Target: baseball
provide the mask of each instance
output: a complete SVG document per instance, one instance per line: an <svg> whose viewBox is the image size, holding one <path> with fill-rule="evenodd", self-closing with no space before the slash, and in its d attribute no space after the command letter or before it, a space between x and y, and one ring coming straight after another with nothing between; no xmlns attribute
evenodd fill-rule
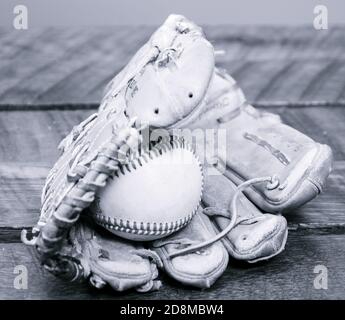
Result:
<svg viewBox="0 0 345 320"><path fill-rule="evenodd" d="M125 165L120 168L108 181L106 186L96 194L96 198L90 208L93 218L97 223L116 235L130 240L147 241L159 239L179 230L189 223L193 217L200 203L203 185L202 167L191 146L182 139L172 139L135 156Z"/></svg>

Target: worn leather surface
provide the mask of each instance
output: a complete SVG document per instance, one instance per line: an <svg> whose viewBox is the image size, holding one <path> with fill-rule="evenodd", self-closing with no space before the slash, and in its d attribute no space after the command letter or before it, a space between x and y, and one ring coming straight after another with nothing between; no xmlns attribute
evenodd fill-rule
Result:
<svg viewBox="0 0 345 320"><path fill-rule="evenodd" d="M82 271L76 273L76 277L81 275L97 287L101 287L107 283L119 291L135 287L142 291L149 291L158 287L152 281L157 275L152 264L161 265L158 256L142 248L137 249L135 245L115 237L111 239L100 234L94 238L89 236L89 232L92 228L88 229L78 222L74 229L77 233L67 232L76 219L58 225L51 222L57 199L64 197L75 184L82 185L81 178L88 170L88 166L110 138L116 136L117 130L128 123L130 117L138 117L137 123L149 122L156 127L170 125L188 116L204 97L213 74L214 56L213 48L203 36L201 29L182 16L171 15L138 52L129 63L109 84L99 108L99 112L77 126L72 131L60 144L60 148L63 152L51 171L42 194L42 212L36 229L44 228L58 233L59 247L54 249L64 251L69 248L66 243L60 249L60 243L68 234L78 254L70 253L72 257L77 257L75 263L69 260L62 270L55 263L51 270L58 275L69 273L74 278L75 266L82 264ZM98 256L98 248L103 252L108 251L108 260ZM111 170L102 164L100 170ZM201 277L200 270L196 270L196 277ZM193 74L193 81L185 75ZM132 247L136 249L136 254L132 256ZM74 199L73 208L80 199ZM64 212L68 217L70 206ZM88 201L92 202L94 197L88 197ZM135 108L139 103L143 109ZM218 265L217 270L224 270ZM219 245L225 253L225 248ZM102 187L106 182L102 181Z"/></svg>
<svg viewBox="0 0 345 320"><path fill-rule="evenodd" d="M85 220L80 220L71 230L69 234L69 241L72 247L65 246L64 251L81 261L86 274L84 275L92 283L96 286L101 287L107 284L117 291L123 291L132 288L142 291L147 291L159 288L160 283L157 279L158 273L156 262L150 258L150 252L144 248L142 244L138 242L129 241L116 237L108 231L98 227L94 224Z"/></svg>
<svg viewBox="0 0 345 320"><path fill-rule="evenodd" d="M198 212L194 217L190 223L182 230L168 237L153 242L152 249L156 251L162 260L164 269L171 277L185 284L201 288L208 288L220 277L227 267L228 261L228 254L222 242L218 242L197 252L171 258L167 254L178 251L189 246L203 241L213 237L216 233L212 224L207 216L202 213L201 207Z"/></svg>
<svg viewBox="0 0 345 320"><path fill-rule="evenodd" d="M213 74L214 60L214 50L212 46L204 37L201 29L192 22L180 15L170 15L161 27L152 35L150 39L136 54L127 65L109 84L99 110L102 111L109 108L113 109L113 101L120 89L124 88L124 102L127 114L133 117L138 117L138 121L157 127L168 126L188 116L203 99Z"/></svg>
<svg viewBox="0 0 345 320"><path fill-rule="evenodd" d="M172 130L176 128L203 129L226 129L226 142L215 148L224 149L218 157L218 162L227 168L226 175L237 184L250 179L269 175L279 181L275 188L268 189L266 182L246 190L247 195L263 210L271 212L286 212L309 201L320 193L332 168L332 151L328 146L317 143L302 133L282 123L279 116L270 113L258 111L247 103L243 93L234 80L226 72L215 69L213 51L209 44L201 36L203 31L194 24L190 23L197 37L195 41L189 42L190 47L159 67L149 64L144 72L135 77L135 86L126 93L126 102L129 114L138 115L140 119L145 119L153 126L160 127L164 126ZM176 41L174 48L179 46ZM153 110L158 110L157 115Z"/></svg>
<svg viewBox="0 0 345 320"><path fill-rule="evenodd" d="M219 124L214 120L226 113L238 112L237 107L245 100L241 91L236 88L234 79L231 84L235 89L231 91L228 90L228 83L214 72L214 60L209 51L209 45L197 45L195 51L191 49L184 51L186 55L181 55L182 61L176 61L164 66L163 70L158 69L153 66L148 65L145 72L135 78L136 91L133 98L126 98L127 112L130 116L139 115L139 119L150 119L150 126L166 127L176 134L182 133L174 130L183 128L192 129L206 128L217 129ZM229 249L229 253L237 259L248 260L262 259L270 257L278 253L279 249L284 247L286 237L280 240L278 235L271 235L270 231L276 228L281 234L286 234L286 223L284 218L278 218L265 216L260 221L260 225L255 225L256 229L252 231L253 227L239 225L234 232L229 234L229 238L235 244L234 238L240 239L243 234L256 233L257 238L252 244L252 248L247 248L246 254L240 245L233 250ZM240 214L249 218L255 216L262 215L260 211L247 200L242 197L243 207ZM194 146L199 157L206 166L211 155L207 154L202 145L195 143ZM203 85L195 92L204 93L204 97L196 99L193 97L188 99L186 94L194 84ZM177 104L185 110L180 113L185 116L179 119L171 116L174 109L167 101ZM276 247L268 250L261 250L257 248L259 242L263 243L271 236L270 243L276 243ZM173 78L178 75L181 77L177 86L174 82L167 88L169 92L162 90L162 84L167 83L166 79ZM225 197L230 200L235 189L228 191L221 191L220 198ZM163 105L158 114L152 119L153 107ZM219 147L223 149L223 155L227 156L228 145L225 143ZM226 224L230 221L217 217L221 225ZM179 233L190 237L187 227ZM222 93L229 93L223 98L217 100ZM208 190L204 190L203 198L207 197ZM190 66L186 68L184 61L189 61ZM240 148L240 144L234 148L235 153ZM196 238L201 237L196 233L192 235ZM234 106L233 110L229 110L229 105ZM166 121L169 116L173 121ZM205 176L210 173L206 169ZM162 73L166 78L160 78ZM168 245L162 245L162 250ZM196 73L192 68L198 69ZM232 187L236 186L231 182ZM170 269L171 274L174 269ZM247 160L251 161L252 157Z"/></svg>
<svg viewBox="0 0 345 320"><path fill-rule="evenodd" d="M233 79L229 75L216 71L214 80L209 89L207 100L197 118L188 126L195 128L217 128L226 130L226 149L218 158L219 164L226 168L225 175L237 184L253 178L269 176L277 178L279 182L275 188L268 188L266 183L259 184L247 190L247 195L261 208L269 212L286 212L311 200L321 192L332 167L332 152L329 146L320 144L316 142L304 134L282 123L279 116L265 112L260 112L247 103L243 94ZM215 147L222 150L222 144ZM218 142L216 135L214 141Z"/></svg>

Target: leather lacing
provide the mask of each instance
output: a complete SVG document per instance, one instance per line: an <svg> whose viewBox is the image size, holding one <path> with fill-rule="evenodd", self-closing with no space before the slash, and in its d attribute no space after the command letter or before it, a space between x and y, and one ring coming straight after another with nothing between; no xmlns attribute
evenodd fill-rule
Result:
<svg viewBox="0 0 345 320"><path fill-rule="evenodd" d="M248 180L238 186L234 194L229 206L230 218L230 222L226 228L222 231L212 238L200 243L178 251L167 254L171 259L175 257L200 251L202 249L211 245L220 240L224 237L233 229L237 222L238 213L237 208L237 200L239 196L245 189L250 187L256 184L265 182L269 182L268 186L269 185L277 185L277 177L265 177L255 178ZM205 208L203 212L207 214L207 208ZM208 211L212 214L211 210Z"/></svg>
<svg viewBox="0 0 345 320"><path fill-rule="evenodd" d="M36 245L38 250L43 254L51 255L58 250L59 245L65 236L65 230L68 230L78 219L81 211L89 206L94 199L95 192L101 187L105 186L107 178L117 170L121 162L118 151L125 146L127 151L132 148L141 138L137 132L134 136L133 133L123 131L123 135L115 136L107 143L104 146L102 151L97 154L95 158L91 162L88 170L83 177L67 188L56 204L55 208L48 218L49 222L48 224L41 221L46 212L42 215L38 224L33 229L33 238L29 240L27 237L27 230L22 230L21 239L24 244L31 245ZM67 217L65 209L61 209L63 214L59 213L61 206L70 207L70 211ZM133 126L133 119L128 122L128 130Z"/></svg>

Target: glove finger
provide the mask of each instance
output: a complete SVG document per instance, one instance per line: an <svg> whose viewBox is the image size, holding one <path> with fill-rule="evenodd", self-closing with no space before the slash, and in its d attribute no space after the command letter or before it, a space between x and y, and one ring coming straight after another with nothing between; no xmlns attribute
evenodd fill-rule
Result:
<svg viewBox="0 0 345 320"><path fill-rule="evenodd" d="M245 191L249 198L262 209L269 212L285 212L302 205L311 200L321 192L327 178L332 169L332 150L326 145L319 144L306 135L293 128L282 123L279 116L274 114L257 110L246 102L244 95L235 82L229 75L216 69L214 77L207 94L208 102L201 112L199 119L192 124L196 127L226 130L226 135L219 142L220 131L215 130L216 149L220 167L226 170L225 174L237 185L251 179L266 176L271 177L274 183L261 183ZM208 148L213 150L211 144Z"/></svg>
<svg viewBox="0 0 345 320"><path fill-rule="evenodd" d="M108 284L116 291L122 291L134 288L141 292L156 290L160 287L160 283L157 279L158 273L155 256L143 247L142 243L129 241L123 239L115 236L105 230L98 227L91 222L81 221L75 225L70 234L70 239L73 245L72 255L79 259L84 269L84 278L89 280L92 285L98 288L101 288Z"/></svg>
<svg viewBox="0 0 345 320"><path fill-rule="evenodd" d="M232 257L236 259L252 262L268 259L278 254L284 249L288 232L286 219L282 216L278 215L264 214L244 195L240 194L236 203L238 216L236 218L236 222L234 228L223 239L224 244ZM225 229L230 222L232 215L230 203L237 188L233 182L222 175L210 175L205 176L204 187L203 202L210 209L205 211L209 214L219 230Z"/></svg>
<svg viewBox="0 0 345 320"><path fill-rule="evenodd" d="M119 75L113 80L113 84L109 86L108 91L99 109L104 110L106 106L110 106L112 98L124 86L125 90L121 92L126 102L126 113L132 117L136 116L141 122L148 123L155 127L170 126L179 122L187 115L194 112L196 107L202 102L213 74L214 64L214 52L213 48L196 26L186 19L180 16L171 16L156 32L145 46L146 53L141 53L135 57ZM152 56L148 54L156 49L156 55ZM127 79L127 83L119 79Z"/></svg>
<svg viewBox="0 0 345 320"><path fill-rule="evenodd" d="M207 216L203 214L201 208L189 224L185 228L170 236L153 242L151 246L153 250L157 252L163 263L163 269L167 274L176 280L184 284L201 288L208 288L222 275L226 268L228 263L228 254L225 248L221 242L217 242L210 246L195 252L171 258L170 255L182 249L192 245L206 240L212 237L216 234L214 227Z"/></svg>

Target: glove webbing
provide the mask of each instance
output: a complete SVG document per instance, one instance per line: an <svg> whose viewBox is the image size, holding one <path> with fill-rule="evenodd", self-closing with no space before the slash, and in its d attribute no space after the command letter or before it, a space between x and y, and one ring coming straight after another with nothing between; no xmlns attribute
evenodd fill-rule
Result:
<svg viewBox="0 0 345 320"><path fill-rule="evenodd" d="M129 132L125 132L115 136L107 143L102 151L98 153L95 159L91 162L90 167L85 173L84 177L72 185L60 202L56 205L56 209L50 217L47 223L41 228L34 228L36 234L32 240L27 240L27 231L23 229L21 237L24 243L32 245L36 245L37 249L42 255L42 261L56 255L65 237L67 232L74 223L78 220L80 212L87 207L94 200L94 196L97 190L105 185L107 178L117 170L119 164L123 158L124 153L131 148L130 144L135 144L137 141L135 136L131 136ZM130 120L129 126L130 128L133 124Z"/></svg>
<svg viewBox="0 0 345 320"><path fill-rule="evenodd" d="M91 163L90 168L82 179L73 186L69 194L64 197L60 204L49 219L48 223L43 227L41 232L37 239L36 244L38 251L44 254L50 255L58 251L60 245L66 234L66 231L78 220L80 212L84 209L87 208L94 199L95 191L101 187L105 186L107 178L118 169L119 162L116 158L118 149L122 146L123 142L115 140L107 145L102 153L98 154L95 160Z"/></svg>

